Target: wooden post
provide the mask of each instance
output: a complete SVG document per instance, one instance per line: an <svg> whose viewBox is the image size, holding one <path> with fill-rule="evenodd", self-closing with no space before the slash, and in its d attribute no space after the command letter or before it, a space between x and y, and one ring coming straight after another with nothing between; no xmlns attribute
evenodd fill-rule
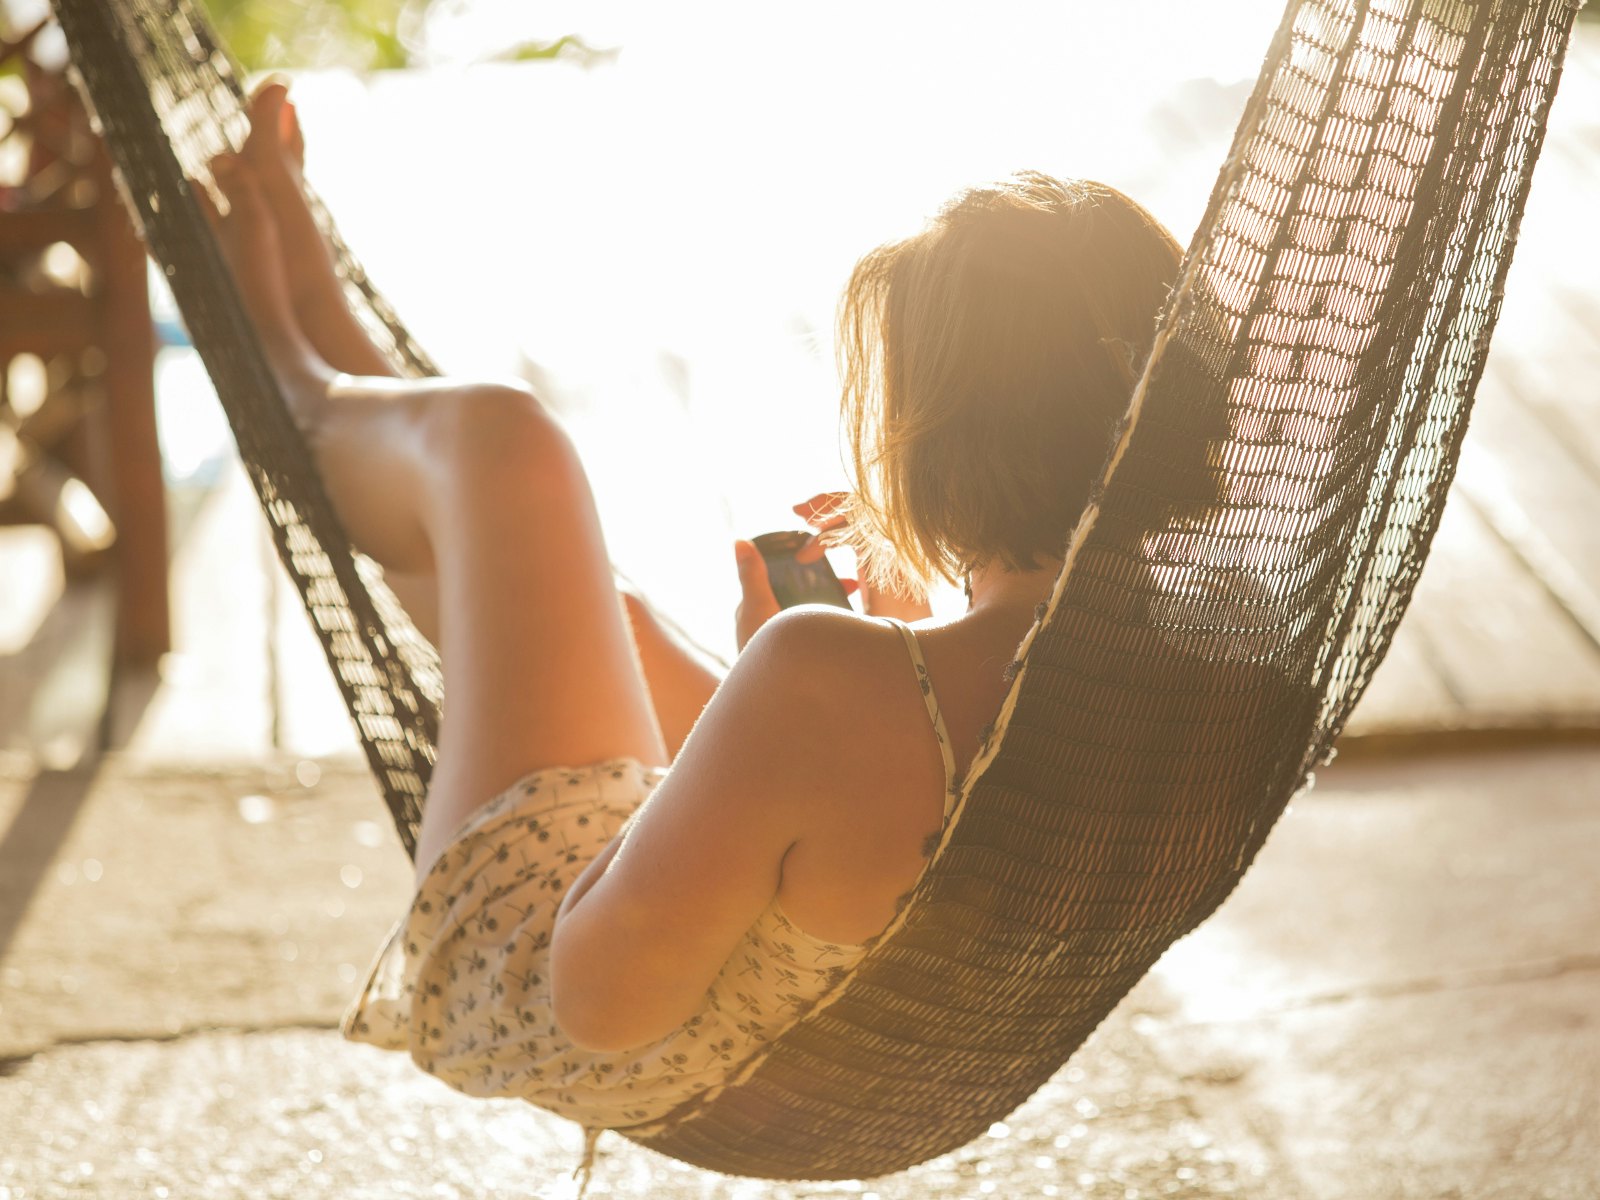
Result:
<svg viewBox="0 0 1600 1200"><path fill-rule="evenodd" d="M0 385L0 412L9 436L27 453L11 457L33 465L32 503L0 516L52 524L62 536L64 554L75 569L96 569L114 525L113 563L118 575L117 658L127 664L150 664L170 648L167 521L154 409L154 336L149 305L146 255L114 188L110 159L61 69L43 67L30 56L41 25L0 45L0 59L18 63L28 89L28 106L13 116L6 140L20 142L26 167L20 179L0 180L0 258L12 269L0 279L0 373L16 355L33 354L45 362L51 389L37 413L26 418L4 410L5 390ZM57 281L44 267L58 242L72 246L88 269L88 283ZM69 495L83 508L103 507L104 539L78 537L61 498ZM43 492L44 484L60 485L56 502Z"/></svg>
<svg viewBox="0 0 1600 1200"><path fill-rule="evenodd" d="M120 662L131 664L152 664L170 648L167 515L155 416L154 374L155 342L148 296L146 254L112 184L109 160L103 146L97 146L97 173L100 185L95 207L98 243L92 265L98 278L99 341L105 356L103 380L105 411L110 439L108 505L118 531L116 559L120 579L116 651Z"/></svg>

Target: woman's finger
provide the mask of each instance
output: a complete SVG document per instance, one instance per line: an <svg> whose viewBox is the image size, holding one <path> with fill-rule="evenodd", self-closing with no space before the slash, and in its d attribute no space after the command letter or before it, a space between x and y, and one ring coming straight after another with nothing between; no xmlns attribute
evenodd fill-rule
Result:
<svg viewBox="0 0 1600 1200"><path fill-rule="evenodd" d="M826 549L846 543L849 524L847 519L841 516L814 525L815 532L796 554L797 561L804 563L812 563L822 558Z"/></svg>
<svg viewBox="0 0 1600 1200"><path fill-rule="evenodd" d="M792 510L809 524L815 524L820 520L824 520L837 513L848 499L848 492L824 492L794 506Z"/></svg>
<svg viewBox="0 0 1600 1200"><path fill-rule="evenodd" d="M781 610L772 588L765 561L754 544L746 540L740 540L735 542L735 556L741 587L741 600L736 613L736 642L741 651L758 629Z"/></svg>

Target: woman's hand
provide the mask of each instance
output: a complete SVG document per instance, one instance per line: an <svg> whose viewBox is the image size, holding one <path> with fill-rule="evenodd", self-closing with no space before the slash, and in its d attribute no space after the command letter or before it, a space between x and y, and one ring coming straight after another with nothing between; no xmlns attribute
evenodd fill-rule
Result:
<svg viewBox="0 0 1600 1200"><path fill-rule="evenodd" d="M742 598L736 613L736 632L738 647L741 651L759 628L781 610L770 581L768 569L764 558L752 542L740 540L734 543L742 590ZM857 580L843 578L840 582L847 597L858 590Z"/></svg>
<svg viewBox="0 0 1600 1200"><path fill-rule="evenodd" d="M764 559L754 543L746 540L735 541L735 553L741 588L741 600L736 611L736 640L738 649L742 651L758 629L780 611L780 606L773 591Z"/></svg>
<svg viewBox="0 0 1600 1200"><path fill-rule="evenodd" d="M844 511L848 495L841 492L821 493L795 506L792 510L816 531L812 541L795 555L798 561L813 562L822 557L826 549L843 541L849 523ZM907 622L923 619L933 615L926 600L892 594L861 583L859 588L864 610L869 615L893 617ZM848 592L857 590L857 581L844 580Z"/></svg>

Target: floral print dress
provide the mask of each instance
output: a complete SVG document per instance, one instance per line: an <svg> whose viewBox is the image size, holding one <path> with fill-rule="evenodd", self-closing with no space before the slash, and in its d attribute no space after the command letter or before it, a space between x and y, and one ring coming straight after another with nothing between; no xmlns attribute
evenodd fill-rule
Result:
<svg viewBox="0 0 1600 1200"><path fill-rule="evenodd" d="M470 1096L518 1097L596 1130L652 1122L724 1079L846 978L868 946L836 944L807 934L786 918L776 898L749 929L708 990L700 1011L656 1042L621 1052L594 1052L575 1047L556 1024L550 1004L549 953L555 914L567 890L662 779L666 771L621 759L577 768L549 768L530 774L472 815L421 882L409 909L381 950L367 982L342 1024L345 1038L410 1054L419 1067ZM954 766L949 742L919 649L908 627L894 621L905 639L945 761L947 794L953 795Z"/></svg>

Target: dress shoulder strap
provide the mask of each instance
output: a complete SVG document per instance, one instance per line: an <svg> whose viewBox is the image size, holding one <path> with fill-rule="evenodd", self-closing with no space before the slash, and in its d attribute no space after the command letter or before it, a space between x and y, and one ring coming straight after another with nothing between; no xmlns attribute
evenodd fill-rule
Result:
<svg viewBox="0 0 1600 1200"><path fill-rule="evenodd" d="M953 749L928 672L924 658L914 633L906 623L895 617L878 618L898 629L911 659L923 698L940 750L944 764L946 789L945 812L948 817L959 790Z"/></svg>

